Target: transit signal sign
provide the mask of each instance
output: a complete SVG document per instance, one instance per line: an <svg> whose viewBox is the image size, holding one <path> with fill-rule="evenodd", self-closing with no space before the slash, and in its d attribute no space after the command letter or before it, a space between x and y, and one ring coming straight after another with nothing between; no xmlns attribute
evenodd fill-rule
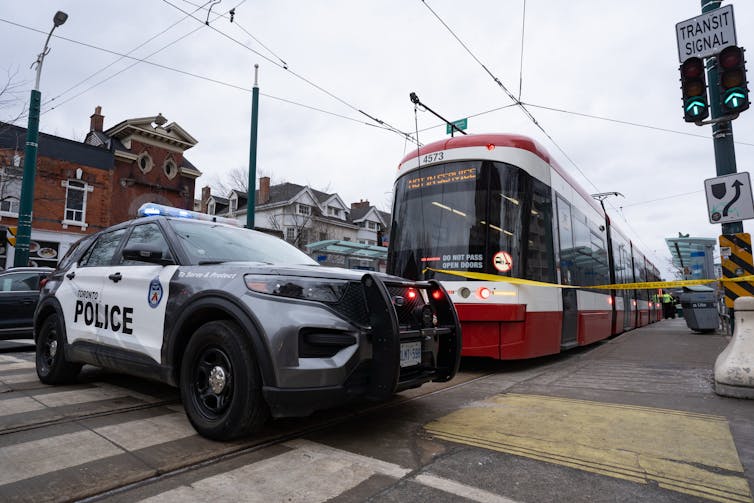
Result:
<svg viewBox="0 0 754 503"><path fill-rule="evenodd" d="M720 8L712 10L703 14L676 24L676 31L678 47L679 62L683 62L692 57L705 58L716 54L729 45L736 45L736 38L733 5L726 5Z"/></svg>
<svg viewBox="0 0 754 503"><path fill-rule="evenodd" d="M718 56L719 74L719 84L721 105L723 112L730 114L741 112L749 108L748 93L744 55L744 49L733 45L722 50Z"/></svg>
<svg viewBox="0 0 754 503"><path fill-rule="evenodd" d="M685 60L680 66L682 95L684 114L684 120L687 122L694 122L701 121L709 116L709 108L707 94L707 88L704 63L702 59L697 57L692 57Z"/></svg>

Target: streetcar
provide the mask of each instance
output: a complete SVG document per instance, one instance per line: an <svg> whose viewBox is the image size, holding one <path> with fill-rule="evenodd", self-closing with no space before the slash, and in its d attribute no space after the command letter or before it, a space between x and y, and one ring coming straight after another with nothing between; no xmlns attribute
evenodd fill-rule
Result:
<svg viewBox="0 0 754 503"><path fill-rule="evenodd" d="M618 226L614 225L602 206L571 178L539 143L529 137L513 134L485 134L454 137L426 145L404 157L398 167L394 188L393 215L388 254L388 273L417 280L440 279L455 305L462 327L462 355L504 359L522 359L554 354L567 349L589 344L661 319L658 291L589 288L601 285L660 281L659 271Z"/></svg>

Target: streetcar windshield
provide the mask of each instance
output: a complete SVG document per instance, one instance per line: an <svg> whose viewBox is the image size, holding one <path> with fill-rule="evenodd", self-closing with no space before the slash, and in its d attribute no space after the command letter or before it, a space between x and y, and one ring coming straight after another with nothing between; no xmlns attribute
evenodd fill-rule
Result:
<svg viewBox="0 0 754 503"><path fill-rule="evenodd" d="M552 206L549 188L517 167L505 163L486 161L460 161L430 166L411 171L396 181L393 221L389 255L389 273L410 278L460 279L438 271L477 272L526 278L544 281L554 281L551 216Z"/></svg>

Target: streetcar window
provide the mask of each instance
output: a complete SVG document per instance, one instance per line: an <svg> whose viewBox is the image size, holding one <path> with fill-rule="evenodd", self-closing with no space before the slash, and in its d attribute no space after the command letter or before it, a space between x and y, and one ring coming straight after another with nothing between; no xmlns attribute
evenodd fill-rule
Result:
<svg viewBox="0 0 754 503"><path fill-rule="evenodd" d="M411 172L397 180L389 258L389 273L411 278L458 279L437 271L479 272L508 275L546 281L554 281L554 270L551 222L552 215L550 189L519 168L505 163L482 161L460 161L424 167ZM502 267L493 258L502 254L510 255L510 263Z"/></svg>

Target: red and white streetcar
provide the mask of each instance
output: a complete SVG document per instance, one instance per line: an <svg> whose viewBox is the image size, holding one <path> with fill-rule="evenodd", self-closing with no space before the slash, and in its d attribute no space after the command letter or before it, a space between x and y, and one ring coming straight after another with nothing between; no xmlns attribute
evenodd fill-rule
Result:
<svg viewBox="0 0 754 503"><path fill-rule="evenodd" d="M486 134L456 137L432 143L406 156L399 165L394 190L393 217L388 256L388 273L418 280L432 278L441 280L455 304L462 325L463 355L509 359L532 358L591 343L660 319L660 306L653 300L654 290L598 290L588 286L659 281L659 271L606 216L600 204L577 184L534 139L512 134ZM578 285L586 288L575 289L495 280L501 276L558 285Z"/></svg>

